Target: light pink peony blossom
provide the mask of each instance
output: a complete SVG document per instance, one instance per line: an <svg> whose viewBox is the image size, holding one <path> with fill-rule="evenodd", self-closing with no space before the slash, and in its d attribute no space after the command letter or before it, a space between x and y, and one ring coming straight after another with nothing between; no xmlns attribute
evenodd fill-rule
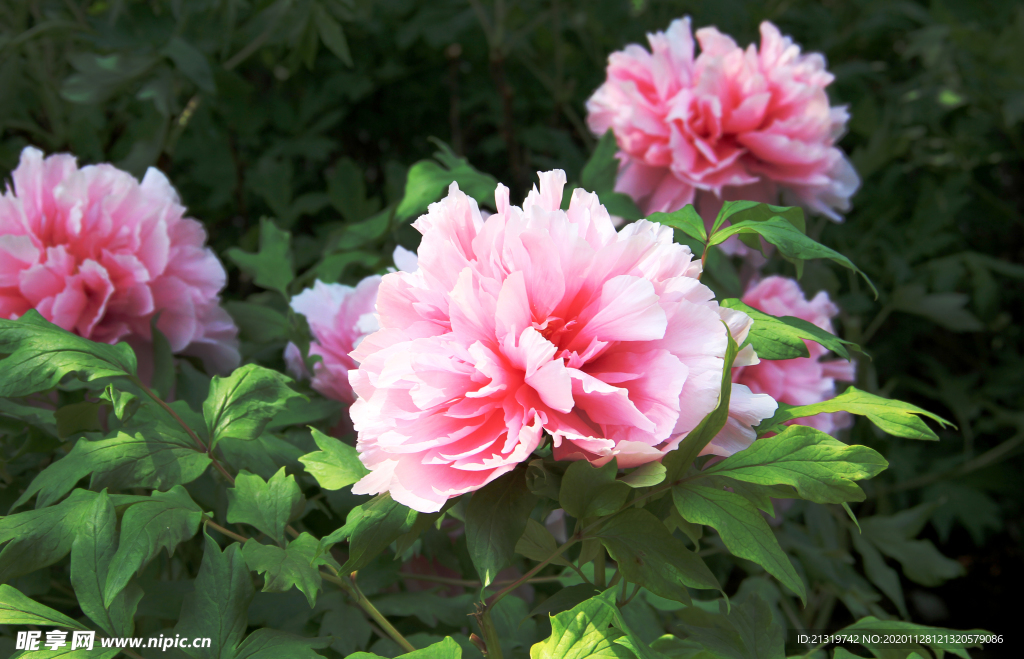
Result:
<svg viewBox="0 0 1024 659"><path fill-rule="evenodd" d="M831 107L825 89L833 80L820 53L805 54L770 22L760 24L761 45L741 49L732 39L710 26L695 33L702 50L697 57L689 18L674 20L667 31L648 35L650 51L635 43L609 57L606 82L588 99L588 125L596 135L613 129L619 146L620 172L615 189L633 196L645 213L676 210L693 202L705 218L716 215L722 199L744 199L777 203L780 192L789 199L839 222L859 184L857 173L835 144L849 119L845 107Z"/></svg>
<svg viewBox="0 0 1024 659"><path fill-rule="evenodd" d="M290 303L292 309L306 318L313 336L309 352L311 356L320 356L321 360L315 364L311 385L316 391L329 398L349 403L356 400L347 373L357 365L349 355L365 337L379 329L375 308L381 276L371 275L360 281L355 287L339 284L326 284L318 280L312 287L295 296ZM300 349L294 343L288 343L284 356L287 370L297 381L309 377ZM402 270L408 272L416 271L416 254L398 246L393 256L396 265Z"/></svg>
<svg viewBox="0 0 1024 659"><path fill-rule="evenodd" d="M733 375L734 387L745 385L755 392L767 394L778 401L793 405L807 405L830 399L836 395L835 381L852 382L855 378L855 364L844 360L823 361L829 350L814 342L806 341L810 357L785 360L766 360L759 363L734 369ZM831 320L838 312L838 308L831 302L827 293L822 291L808 301L797 282L788 278L773 276L764 279L748 290L742 299L745 304L775 316L793 316L810 322L822 329L834 333ZM790 422L814 427L828 434L848 426L852 420L849 414L841 412L821 414Z"/></svg>
<svg viewBox="0 0 1024 659"><path fill-rule="evenodd" d="M390 492L397 501L423 512L437 511L448 498L482 487L526 460L550 432L556 459L586 459L601 465L616 457L621 468L657 460L674 447L718 404L728 328L741 343L752 322L746 314L719 307L710 290L695 278L701 269L688 247L672 243L672 229L642 220L616 232L608 213L595 195L576 189L567 211L560 210L565 174L558 170L540 174L540 189L531 191L521 208L510 205L507 188L499 185L495 194L497 212L484 220L475 202L452 183L447 196L413 224L422 234L417 272L387 274L380 283L377 308L381 329L363 340L351 355L360 365L349 377L358 398L351 409L361 460L372 471L352 489L356 494ZM743 400L754 397L768 416L775 411L775 401L741 390L734 393L738 409L754 408ZM751 351L745 351L743 364L757 361ZM729 452L712 442L706 452Z"/></svg>
<svg viewBox="0 0 1024 659"><path fill-rule="evenodd" d="M174 352L201 357L211 371L227 372L239 364L235 323L219 304L219 293L226 283L225 269L211 250L205 246L206 234L200 222L184 217L185 209L164 174L150 167L141 183L129 174L106 163L79 168L74 157L65 153L44 157L41 151L31 147L23 149L19 165L12 173L13 184L0 198L0 317L14 319L33 308L52 323L94 341L110 343L126 340L141 351L140 368L146 360L145 344L151 339L150 320L159 313L158 325Z"/></svg>

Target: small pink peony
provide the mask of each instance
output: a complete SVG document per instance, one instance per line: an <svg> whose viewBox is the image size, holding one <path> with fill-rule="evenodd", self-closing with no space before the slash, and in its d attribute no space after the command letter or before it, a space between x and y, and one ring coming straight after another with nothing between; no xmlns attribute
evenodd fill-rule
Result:
<svg viewBox="0 0 1024 659"><path fill-rule="evenodd" d="M820 53L804 54L770 22L761 23L761 47L743 48L711 26L695 33L702 52L696 59L689 18L674 20L667 31L648 35L651 51L634 44L610 55L606 81L587 102L589 127L599 136L612 128L618 141L621 165L616 190L632 195L645 213L676 210L693 202L704 217L716 214L723 198L776 202L780 191L811 210L838 221L860 183L855 171L835 144L849 118L845 107L831 107L824 88L833 80Z"/></svg>
<svg viewBox="0 0 1024 659"><path fill-rule="evenodd" d="M792 405L808 405L832 398L836 395L835 381L853 381L855 377L855 364L845 361L821 361L828 351L818 343L806 341L810 357L785 360L769 360L735 369L733 375L734 387L745 385L755 392L768 394L776 400ZM822 290L809 302L795 280L771 275L751 288L742 299L745 304L775 316L793 316L810 322L822 329L835 333L830 319L838 313L838 308L831 302L827 293ZM794 421L830 433L850 425L851 417L846 413L827 413Z"/></svg>
<svg viewBox="0 0 1024 659"><path fill-rule="evenodd" d="M372 275L360 281L355 287L339 284L326 284L317 280L313 286L293 298L290 307L307 319L313 338L309 352L322 358L314 367L312 387L326 397L349 403L356 399L347 374L357 365L349 355L365 337L379 329L375 308L381 276ZM301 352L295 344L289 343L284 356L288 372L296 379L303 379L308 376ZM395 264L404 272L416 271L417 266L415 254L398 246L394 253Z"/></svg>
<svg viewBox="0 0 1024 659"><path fill-rule="evenodd" d="M545 431L551 434L557 459L586 459L602 465L615 457L622 468L657 460L681 441L717 404L727 341L725 322L739 342L752 324L747 315L718 306L711 291L695 278L701 268L686 246L672 243L672 229L641 220L616 233L608 213L593 194L575 190L567 211L560 210L565 174L558 170L540 174L540 190L534 188L520 208L509 205L508 189L499 184L495 195L497 212L484 220L475 202L452 184L448 195L413 224L422 234L417 272L384 275L376 304L381 329L363 340L351 355L360 365L348 375L358 397L351 410L362 461L372 472L353 487L356 494L390 492L396 500L423 512L437 511L448 498L479 488L512 469L540 445ZM733 396L738 410L759 406L763 413L753 423L774 412L775 402L739 387ZM729 452L713 443L706 452ZM757 361L750 350L741 364Z"/></svg>
<svg viewBox="0 0 1024 659"><path fill-rule="evenodd" d="M129 174L106 163L79 168L74 157L64 153L44 158L41 151L29 146L22 151L19 166L12 173L13 184L0 199L0 317L14 319L33 308L51 322L88 339L111 344L124 339L141 349L151 339L150 320L159 312L158 327L167 338L173 351L202 358L210 370L227 373L239 363L235 324L219 304L218 294L227 281L224 269L212 251L204 246L206 235L201 223L187 217L176 193L162 172L150 167L141 183Z"/></svg>

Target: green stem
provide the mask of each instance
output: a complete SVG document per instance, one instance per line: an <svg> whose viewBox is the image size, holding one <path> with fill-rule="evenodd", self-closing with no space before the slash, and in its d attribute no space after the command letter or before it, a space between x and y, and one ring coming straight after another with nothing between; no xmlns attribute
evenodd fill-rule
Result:
<svg viewBox="0 0 1024 659"><path fill-rule="evenodd" d="M484 607L476 616L483 636L482 636L486 649L485 656L489 659L503 659L502 651L496 628L491 619L488 607Z"/></svg>
<svg viewBox="0 0 1024 659"><path fill-rule="evenodd" d="M236 533L218 524L208 517L204 516L204 521L206 525L213 528L226 536L234 539L243 544L249 540L249 538Z"/></svg>
<svg viewBox="0 0 1024 659"><path fill-rule="evenodd" d="M594 561L594 586L601 591L605 590L606 586L606 576L605 572L606 566L606 554L603 546L599 546L598 554Z"/></svg>
<svg viewBox="0 0 1024 659"><path fill-rule="evenodd" d="M581 539L575 535L559 547L543 561L537 565L521 577L497 593L492 600L485 608L486 611L494 607L498 601L499 601L510 592L529 580L552 561L559 557L570 547Z"/></svg>
<svg viewBox="0 0 1024 659"><path fill-rule="evenodd" d="M358 605L375 620L380 627L406 652L414 652L416 649L387 619L360 590L356 582L355 577L356 573L354 571L349 578L351 585L351 589L350 594L354 596ZM500 650L497 656L500 658Z"/></svg>

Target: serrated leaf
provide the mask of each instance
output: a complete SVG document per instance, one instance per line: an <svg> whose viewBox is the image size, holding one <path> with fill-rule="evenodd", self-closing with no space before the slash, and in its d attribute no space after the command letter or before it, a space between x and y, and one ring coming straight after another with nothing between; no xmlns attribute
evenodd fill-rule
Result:
<svg viewBox="0 0 1024 659"><path fill-rule="evenodd" d="M752 318L754 322L748 334L747 342L752 345L759 358L771 360L783 360L810 356L805 340L813 341L834 352L842 358L849 360L850 356L846 346L850 346L859 351L860 347L833 334L805 320L789 316L772 316L751 307L736 298L721 299L721 306L742 311Z"/></svg>
<svg viewBox="0 0 1024 659"><path fill-rule="evenodd" d="M0 584L0 624L9 625L40 625L50 627L61 627L76 630L87 630L87 628L65 615L49 607L34 601L9 584Z"/></svg>
<svg viewBox="0 0 1024 659"><path fill-rule="evenodd" d="M244 523L255 527L279 543L285 540L285 529L289 521L303 511L305 500L293 476L286 475L284 466L269 481L265 481L259 476L242 471L237 474L234 487L227 490L228 503L227 518L228 523Z"/></svg>
<svg viewBox="0 0 1024 659"><path fill-rule="evenodd" d="M954 425L941 417L909 403L888 399L863 391L851 386L838 396L822 402L803 406L790 406L781 404L773 417L762 422L757 429L759 434L777 428L790 419L810 417L822 413L844 411L858 415L865 416L883 431L898 437L937 441L938 437L919 416L925 416L935 421L943 428Z"/></svg>
<svg viewBox="0 0 1024 659"><path fill-rule="evenodd" d="M321 659L321 655L315 652L313 648L324 648L330 643L330 639L322 638L308 638L296 636L276 629L258 629L248 636L238 647L232 659Z"/></svg>
<svg viewBox="0 0 1024 659"><path fill-rule="evenodd" d="M595 467L586 461L576 461L571 464L562 477L559 495L559 503L566 513L578 519L608 515L617 511L625 502L630 493L630 486L616 479L618 462L614 459L601 467Z"/></svg>
<svg viewBox="0 0 1024 659"><path fill-rule="evenodd" d="M712 656L721 659L782 659L785 655L785 640L782 628L774 622L770 607L759 596L753 595L739 600L727 614L725 602L719 601L719 612L715 613L695 606L677 612L680 627L686 631L691 640L695 641Z"/></svg>
<svg viewBox="0 0 1024 659"><path fill-rule="evenodd" d="M368 469L363 465L355 448L323 433L310 427L314 441L321 450L299 457L307 472L314 476L321 487L328 490L337 490L353 484L369 473Z"/></svg>
<svg viewBox="0 0 1024 659"><path fill-rule="evenodd" d="M731 553L739 557L758 563L806 602L806 588L761 513L741 495L731 492L689 483L673 486L672 495L679 514L686 520L692 523L710 526L716 530Z"/></svg>
<svg viewBox="0 0 1024 659"><path fill-rule="evenodd" d="M862 537L886 555L900 562L905 577L924 586L932 587L940 585L946 581L963 575L964 569L960 563L941 554L930 540L919 540L915 538L930 517L937 503L926 503L890 516L877 516L861 519Z"/></svg>
<svg viewBox="0 0 1024 659"><path fill-rule="evenodd" d="M558 545L554 537L545 526L533 519L528 519L524 531L515 546L515 553L539 562L546 560L556 551ZM563 556L559 556L550 562L551 564L568 566L570 562Z"/></svg>
<svg viewBox="0 0 1024 659"><path fill-rule="evenodd" d="M319 541L308 533L303 533L289 543L286 548L263 545L252 539L243 545L242 552L249 569L264 575L265 581L263 592L286 592L294 586L304 594L311 608L315 605L317 595L322 587L322 579L316 566L325 563L327 558L318 556Z"/></svg>
<svg viewBox="0 0 1024 659"><path fill-rule="evenodd" d="M14 507L20 506L37 494L36 507L41 508L51 504L71 490L79 480L91 474L90 489L144 487L158 489L188 483L199 477L211 462L207 455L198 451L192 440L180 428L157 423L149 425L133 434L118 432L115 437L99 440L80 439L66 457L53 463L40 473L15 503Z"/></svg>
<svg viewBox="0 0 1024 659"><path fill-rule="evenodd" d="M630 509L611 518L595 535L608 551L609 555L615 560L626 581L639 584L661 597L689 604L690 598L687 588L722 590L717 580L697 554L689 550L682 541L672 536L661 521L646 510Z"/></svg>
<svg viewBox="0 0 1024 659"><path fill-rule="evenodd" d="M157 327L160 314L158 313L150 320L151 334L152 364L152 374L149 387L164 399L169 398L175 382L175 367L172 348L164 333Z"/></svg>
<svg viewBox="0 0 1024 659"><path fill-rule="evenodd" d="M449 147L438 140L434 140L440 150L434 154L441 164L429 160L419 161L410 168L407 177L404 195L395 212L397 218L406 219L415 217L426 211L429 204L439 199L454 181L464 193L482 203L493 204L493 196L498 183L495 178L472 167L467 160L456 155Z"/></svg>
<svg viewBox="0 0 1024 659"><path fill-rule="evenodd" d="M0 397L20 397L52 389L66 376L73 374L87 383L105 377L134 376L137 368L135 354L125 342L114 345L95 343L66 331L44 319L39 313L32 309L23 314L19 320L0 319L0 355L8 355L0 361Z"/></svg>
<svg viewBox="0 0 1024 659"><path fill-rule="evenodd" d="M872 616L867 616L835 633L839 634L865 632L857 635L866 640L871 640L875 633L882 637L889 635L909 635L922 637L923 644L931 648L935 656L941 657L945 651L965 659L969 659L968 648L982 648L980 638L973 643L969 642L972 638L991 636L991 632L982 629L956 630L928 626L900 620L882 620ZM892 647L880 642L862 643L877 656L885 656L880 653ZM927 652L922 650L921 656L927 656Z"/></svg>
<svg viewBox="0 0 1024 659"><path fill-rule="evenodd" d="M473 494L467 507L465 520L466 536L470 556L484 586L490 585L500 570L509 565L514 555L517 542L525 530L527 521L536 501L535 497L526 486L525 471L520 469L498 478Z"/></svg>
<svg viewBox="0 0 1024 659"><path fill-rule="evenodd" d="M76 536L72 544L70 564L71 568L70 580L80 607L85 614L110 636L128 637L133 635L135 612L143 593L141 589L129 587L119 593L108 608L104 605L103 594L109 566L117 547L117 521L114 503L104 490L96 496L91 507L80 520Z"/></svg>
<svg viewBox="0 0 1024 659"><path fill-rule="evenodd" d="M55 563L70 552L79 523L91 507L96 493L85 490L74 490L68 498L56 505L38 510L24 512L0 518L0 544L7 543L0 555L0 581L5 581Z"/></svg>
<svg viewBox="0 0 1024 659"><path fill-rule="evenodd" d="M905 618L909 616L906 606L899 573L887 565L880 552L870 542L863 538L861 533L851 534L854 547L863 559L864 572L870 581L895 604L901 616Z"/></svg>
<svg viewBox="0 0 1024 659"><path fill-rule="evenodd" d="M656 212L647 217L648 221L659 223L674 228L703 243L707 241L707 235L703 220L691 203L678 210L670 213Z"/></svg>
<svg viewBox="0 0 1024 659"><path fill-rule="evenodd" d="M613 603L609 605L604 596L598 595L579 604L569 610L550 617L552 632L548 638L532 647L530 653L530 659L588 659L592 657L624 659L636 659L636 655L626 647L615 642L625 636L624 632L612 626L616 619L616 610Z"/></svg>
<svg viewBox="0 0 1024 659"><path fill-rule="evenodd" d="M394 501L388 492L375 497L368 502L354 508L348 515L345 525L322 540L320 552L324 551L332 545L347 539L349 543L349 557L340 572L347 574L360 569L368 564L401 535L411 530L417 518L417 512Z"/></svg>
<svg viewBox="0 0 1024 659"><path fill-rule="evenodd" d="M104 391L100 396L100 399L109 402L117 419L123 423L129 421L140 408L141 402L133 393L121 391L112 385L108 385Z"/></svg>
<svg viewBox="0 0 1024 659"><path fill-rule="evenodd" d="M192 500L182 486L177 485L166 492L153 492L149 499L135 504L122 517L120 539L117 550L111 560L104 590L104 604L109 606L117 594L123 590L133 575L139 573L163 548L171 555L177 545L195 535L202 516L202 510Z"/></svg>
<svg viewBox="0 0 1024 659"><path fill-rule="evenodd" d="M208 395L202 406L211 448L221 439L227 437L248 441L258 438L274 414L286 409L289 399L306 397L287 386L292 380L281 373L253 364L249 364L236 369L229 377L213 377Z"/></svg>
<svg viewBox="0 0 1024 659"><path fill-rule="evenodd" d="M744 233L754 233L776 247L781 255L796 264L799 274L802 268L802 261L812 259L827 259L855 272L861 276L877 298L877 290L869 278L847 257L811 239L786 219L780 216L773 216L763 220L741 220L719 230L710 237L709 244L714 245L721 243L733 235Z"/></svg>
<svg viewBox="0 0 1024 659"><path fill-rule="evenodd" d="M889 466L887 461L873 449L858 445L849 446L814 428L803 426L787 426L781 434L760 439L747 448L704 470L701 475L717 475L759 485L788 485L794 487L802 498L819 503L841 503L849 501L862 501L865 495L855 481L871 478Z"/></svg>
<svg viewBox="0 0 1024 659"><path fill-rule="evenodd" d="M291 232L280 230L273 221L265 217L260 220L260 233L259 250L256 254L245 252L238 248L230 248L226 254L238 267L251 276L257 286L278 292L287 299L290 299L287 288L294 278L290 245L291 241Z"/></svg>
<svg viewBox="0 0 1024 659"><path fill-rule="evenodd" d="M178 622L173 630L185 637L195 638L199 637L211 639L211 646L203 648L181 648L183 652L196 659L219 659L235 656L234 651L245 635L248 608L254 594L254 587L239 544L234 542L222 551L217 543L204 532L204 550L202 562L191 593L185 596Z"/></svg>

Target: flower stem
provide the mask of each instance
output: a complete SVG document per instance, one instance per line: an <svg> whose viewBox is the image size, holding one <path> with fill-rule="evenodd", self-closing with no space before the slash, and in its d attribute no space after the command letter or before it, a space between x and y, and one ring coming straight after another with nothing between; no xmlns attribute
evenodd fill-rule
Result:
<svg viewBox="0 0 1024 659"><path fill-rule="evenodd" d="M531 579L538 572L554 560L560 556L570 547L581 539L579 535L575 535L559 547L543 561L530 570L521 577L513 582L497 593L489 604L485 608L486 611L494 607L496 603L509 593Z"/></svg>
<svg viewBox="0 0 1024 659"><path fill-rule="evenodd" d="M357 604L377 622L380 626L395 642L407 652L413 652L417 649L387 620L362 592L357 585L355 577L356 573L354 571L349 578L351 585L351 591L348 592L356 599ZM498 657L500 658L500 651Z"/></svg>
<svg viewBox="0 0 1024 659"><path fill-rule="evenodd" d="M211 527L228 537L232 538L243 544L249 540L249 538L236 533L218 524L209 518L204 516L204 521L206 525Z"/></svg>
<svg viewBox="0 0 1024 659"><path fill-rule="evenodd" d="M486 649L485 656L489 659L503 659L501 647L497 632L489 613L489 607L483 607L476 616L483 635L483 639Z"/></svg>

